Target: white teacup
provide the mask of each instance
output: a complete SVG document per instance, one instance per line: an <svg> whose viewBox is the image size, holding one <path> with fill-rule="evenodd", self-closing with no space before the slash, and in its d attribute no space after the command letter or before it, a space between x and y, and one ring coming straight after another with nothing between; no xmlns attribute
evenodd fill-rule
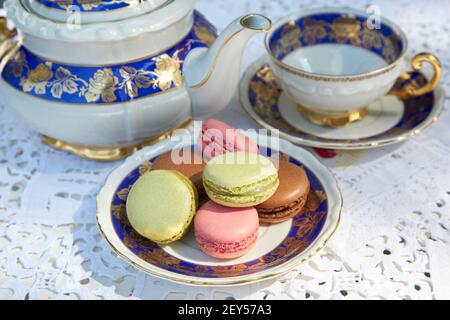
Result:
<svg viewBox="0 0 450 320"><path fill-rule="evenodd" d="M344 125L364 117L367 113L367 106L384 96L389 92L403 98L418 96L431 92L439 83L441 75L441 67L439 61L434 55L427 53L418 54L412 60L412 68L417 71L422 68L422 62L428 62L434 67L434 77L423 87L406 86L400 90L392 89L397 80L406 80L409 75L405 73L408 64L405 57L408 45L407 38L400 28L392 22L382 18L378 21L365 12L346 8L338 9L329 9L311 10L292 15L276 23L266 37L266 46L270 56L270 64L279 83L283 89L298 105L298 109L312 121L319 124L334 126Z"/></svg>

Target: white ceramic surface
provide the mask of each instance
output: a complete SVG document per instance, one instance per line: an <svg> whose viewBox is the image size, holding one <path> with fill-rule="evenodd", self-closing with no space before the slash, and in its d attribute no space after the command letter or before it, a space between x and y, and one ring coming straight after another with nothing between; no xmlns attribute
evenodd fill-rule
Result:
<svg viewBox="0 0 450 320"><path fill-rule="evenodd" d="M327 217L323 227L316 239L305 251L280 266L249 275L238 276L230 278L206 278L182 275L159 268L143 260L130 251L123 243L117 235L111 220L111 201L121 181L133 170L144 162L172 149L189 146L197 140L192 136L178 136L142 150L129 157L125 162L111 173L97 197L97 219L99 226L108 242L121 257L138 268L155 276L177 282L194 285L222 286L253 282L278 276L290 270L322 249L328 240L332 236L338 225L340 220L343 201L337 182L331 172L310 153L283 140L277 141L271 140L265 137L249 134L250 138L264 147L271 147L279 145L279 151L297 159L311 170L317 177L323 185L327 195L328 203ZM228 264L233 264L250 260L270 251L275 246L286 236L291 222L262 228L258 243L253 250L243 257L236 260L229 260ZM206 262L218 265L228 265L226 262L209 259L197 249L191 235L188 234L183 240L162 248L172 254L181 258L185 258L193 262Z"/></svg>

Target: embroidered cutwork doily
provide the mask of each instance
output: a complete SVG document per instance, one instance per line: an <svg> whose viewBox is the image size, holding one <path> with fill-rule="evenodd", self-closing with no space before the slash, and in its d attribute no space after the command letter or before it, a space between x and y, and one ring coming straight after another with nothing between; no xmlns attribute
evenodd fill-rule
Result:
<svg viewBox="0 0 450 320"><path fill-rule="evenodd" d="M143 274L116 257L101 236L95 224L95 196L109 172L120 163L90 162L49 148L8 108L0 105L0 299L120 299L124 298L147 299L238 299L242 298L261 299L437 299L450 298L450 166L450 116L446 110L439 122L423 134L403 144L370 151L339 152L338 157L323 161L335 171L343 191L345 206L340 228L325 250L284 277L268 282L233 288L197 288L174 284ZM292 11L312 7L347 5L364 8L371 3L378 5L382 13L402 26L409 38L411 55L426 50L440 55L445 71L450 70L450 43L447 14L450 10L450 3L444 0L398 1L365 1L199 0L197 7L221 29L236 16L252 11L266 14L275 20ZM236 96L230 109L217 116L237 127L248 128L256 125L242 112ZM265 52L260 35L251 41L244 59L244 68ZM443 88L450 93L450 72L444 72Z"/></svg>

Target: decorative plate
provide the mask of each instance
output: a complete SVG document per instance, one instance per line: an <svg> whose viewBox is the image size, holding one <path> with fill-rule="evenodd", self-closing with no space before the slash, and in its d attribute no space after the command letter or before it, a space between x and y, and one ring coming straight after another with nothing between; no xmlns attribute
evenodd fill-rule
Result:
<svg viewBox="0 0 450 320"><path fill-rule="evenodd" d="M245 284L275 277L290 270L322 249L338 227L343 203L342 197L336 180L329 170L308 152L287 142L282 140L275 144L265 141L266 137L253 135L254 140L259 142L262 153L273 158L277 157L286 159L305 168L311 183L311 192L304 212L294 219L275 225L262 225L256 246L244 256L233 260L219 260L206 256L197 246L191 229L181 240L169 245L160 246L138 235L131 227L126 216L126 202L129 190L139 177L152 168L152 162L160 155L173 149L192 148L195 141L191 136L179 136L144 149L131 156L126 162L112 172L97 197L97 221L102 234L117 254L137 268L154 276L180 283L203 286L220 286ZM277 149L269 147L277 145Z"/></svg>
<svg viewBox="0 0 450 320"><path fill-rule="evenodd" d="M333 128L313 124L304 117L295 104L283 91L277 83L267 61L267 57L262 57L247 70L240 84L240 98L243 109L260 125L271 131L278 130L281 137L294 143L307 146L331 149L367 149L401 142L419 133L437 120L443 109L444 92L441 88L423 96L401 100L393 96L387 95L380 100L368 106L369 112L368 116L361 120L343 127ZM403 86L411 82L422 84L428 81L425 76L417 72L411 72L411 78L405 82L398 85Z"/></svg>

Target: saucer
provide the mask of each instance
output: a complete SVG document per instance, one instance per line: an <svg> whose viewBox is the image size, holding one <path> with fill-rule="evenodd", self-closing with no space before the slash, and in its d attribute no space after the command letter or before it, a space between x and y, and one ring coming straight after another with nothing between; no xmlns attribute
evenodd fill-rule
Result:
<svg viewBox="0 0 450 320"><path fill-rule="evenodd" d="M200 286L225 286L246 284L272 278L287 272L316 253L324 247L337 228L340 220L343 201L337 182L331 172L310 153L284 140L274 144L266 142L266 138L258 139L261 152L266 155L285 159L305 169L311 184L311 194L302 214L286 222L273 225L261 225L258 240L254 248L242 257L230 260L219 260L205 255L196 244L192 229L180 240L169 245L160 246L142 237L133 230L128 221L126 214L126 202L129 190L140 176L152 168L152 163L160 155L173 149L193 148L193 136L186 139L178 136L142 150L129 157L124 163L111 173L97 197L97 220L100 231L117 255L135 267L154 276L175 282ZM269 145L277 145L277 150L269 148ZM255 135L251 138L259 137Z"/></svg>
<svg viewBox="0 0 450 320"><path fill-rule="evenodd" d="M242 107L258 124L271 131L278 130L281 137L294 143L307 146L331 149L364 149L378 147L396 143L406 140L419 133L437 120L443 109L444 94L442 89L438 88L434 92L419 97L400 100L395 96L387 95L378 101L368 106L368 115L361 120L342 127L327 127L314 124L305 117L300 110L300 106L296 105L283 91L277 83L267 61L267 57L262 57L247 70L240 84L240 98ZM410 72L411 78L405 82L396 85L396 87L407 85L411 82L422 84L428 81L420 72Z"/></svg>

